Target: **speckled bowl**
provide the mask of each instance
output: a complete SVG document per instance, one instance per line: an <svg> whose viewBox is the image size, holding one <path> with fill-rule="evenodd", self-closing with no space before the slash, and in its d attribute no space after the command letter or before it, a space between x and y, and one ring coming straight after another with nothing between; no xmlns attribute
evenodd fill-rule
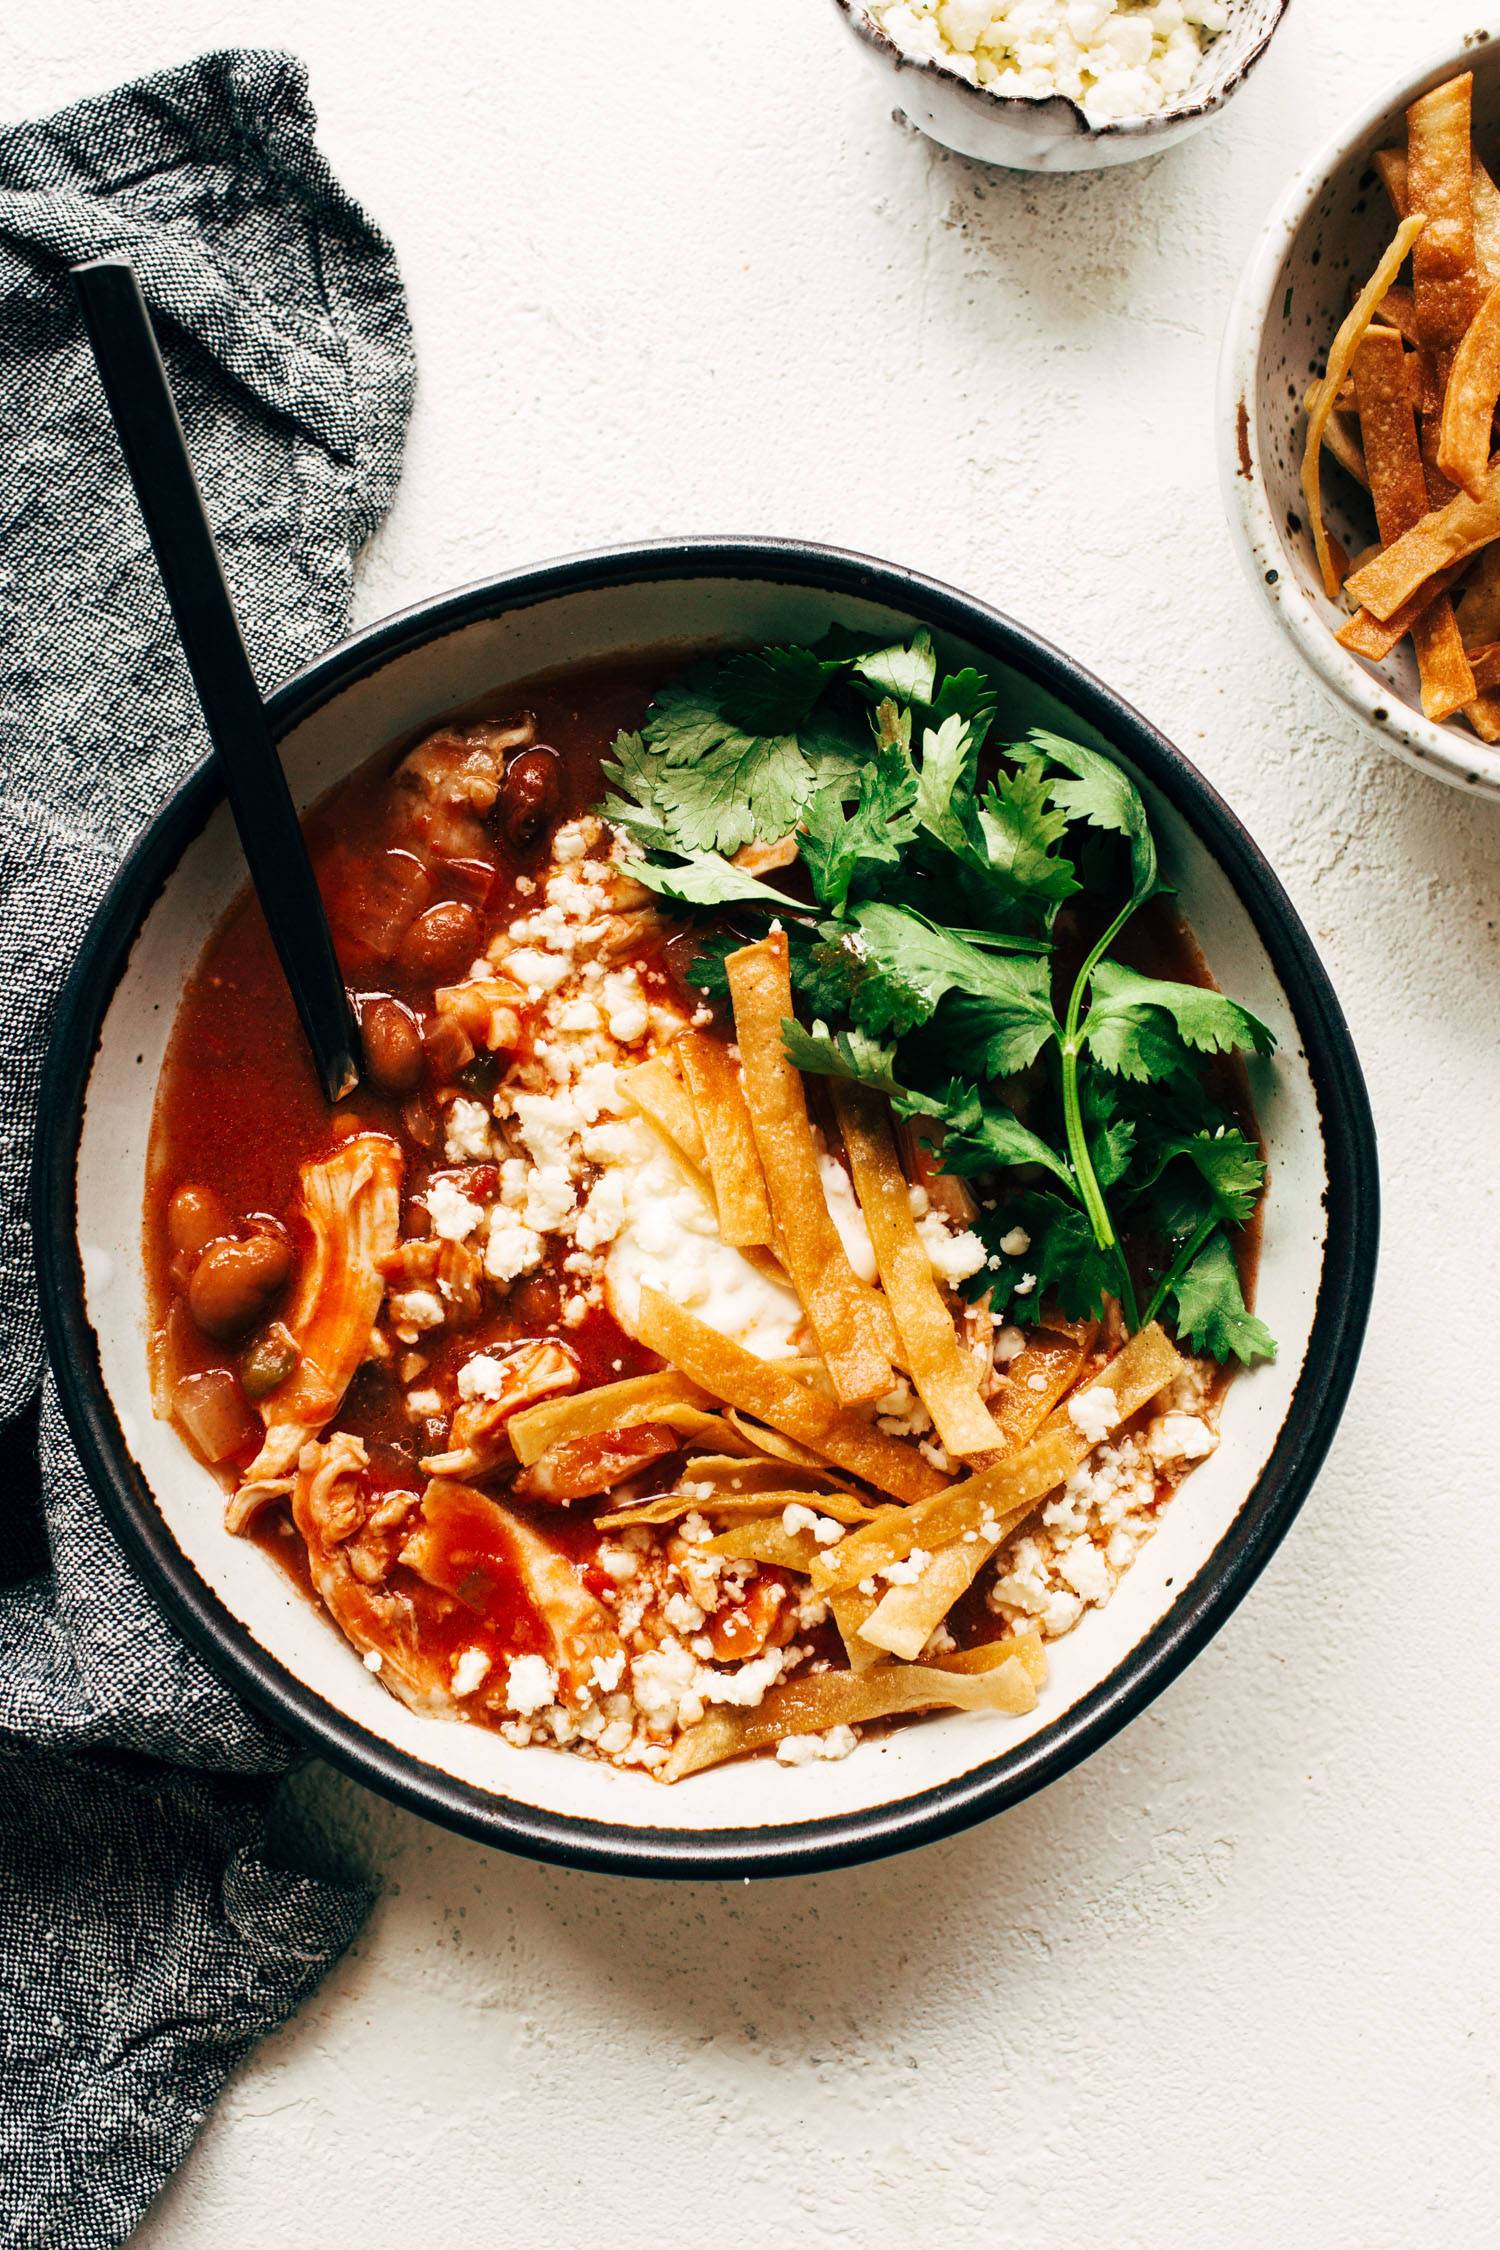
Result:
<svg viewBox="0 0 1500 2250"><path fill-rule="evenodd" d="M1453 785L1500 795L1500 748L1485 746L1461 718L1437 724L1422 715L1416 664L1408 641L1380 666L1367 664L1339 647L1333 636L1348 614L1324 595L1299 482L1305 423L1301 402L1349 305L1350 282L1367 280L1395 229L1389 203L1369 162L1374 150L1404 138L1404 113L1411 101L1464 68L1475 72L1475 141L1500 156L1500 42L1481 32L1375 99L1325 145L1295 180L1270 221L1238 287L1225 335L1218 376L1217 447L1226 508L1243 565L1323 689L1387 749ZM1329 526L1353 555L1374 536L1367 498L1335 464L1325 460L1324 497Z"/></svg>
<svg viewBox="0 0 1500 2250"><path fill-rule="evenodd" d="M790 1769L767 1759L720 1768L667 1791L642 1773L512 1745L488 1729L420 1717L385 1693L351 1648L254 1545L225 1534L222 1490L151 1407L141 1213L153 1097L180 990L245 869L215 775L207 764L181 786L134 848L91 925L58 1008L39 1107L34 1225L52 1365L81 1456L128 1555L182 1630L235 1687L289 1731L401 1803L489 1842L561 1862L660 1877L800 1872L900 1849L997 1811L1065 1771L1139 1712L1209 1639L1249 1588L1294 1518L1334 1432L1358 1355L1373 1281L1379 1191L1368 1101L1342 1016L1305 930L1256 846L1187 760L1098 681L1020 626L952 589L869 559L785 541L695 541L608 552L512 573L369 628L277 691L270 712L294 796L305 807L368 757L505 683L593 658L730 640L809 641L834 621L884 635L928 623L950 663L984 665L999 684L1008 729L1048 725L1115 752L1146 791L1167 874L1219 979L1275 1030L1279 1058L1253 1066L1254 1099L1271 1159L1257 1305L1281 1344L1278 1360L1229 1388L1218 1451L1200 1466L1106 1606L1054 1646L1049 1686L1030 1717L949 1713L868 1742L843 1762Z"/></svg>
<svg viewBox="0 0 1500 2250"><path fill-rule="evenodd" d="M1172 106L1148 118L1092 126L1077 103L1062 95L1044 100L1003 95L973 84L942 63L912 58L870 19L861 0L833 0L841 19L870 66L885 80L903 114L917 128L947 148L979 162L1025 171L1061 172L1104 168L1155 155L1198 130L1227 103L1268 47L1291 0L1236 0L1231 23L1209 48L1191 86Z"/></svg>

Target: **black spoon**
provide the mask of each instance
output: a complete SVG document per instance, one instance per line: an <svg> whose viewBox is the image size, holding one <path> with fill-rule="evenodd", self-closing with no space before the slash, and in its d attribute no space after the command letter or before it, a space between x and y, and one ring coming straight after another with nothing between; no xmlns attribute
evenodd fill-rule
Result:
<svg viewBox="0 0 1500 2250"><path fill-rule="evenodd" d="M351 1090L359 1076L357 1031L305 843L242 637L153 329L133 266L122 258L101 258L74 265L72 276L104 388L256 890L327 1098L335 1102Z"/></svg>

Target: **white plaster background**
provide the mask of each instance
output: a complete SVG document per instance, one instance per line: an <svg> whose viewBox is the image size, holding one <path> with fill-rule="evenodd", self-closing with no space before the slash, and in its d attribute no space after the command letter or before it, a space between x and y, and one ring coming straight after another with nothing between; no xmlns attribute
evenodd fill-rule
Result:
<svg viewBox="0 0 1500 2250"><path fill-rule="evenodd" d="M1234 281L1272 199L1325 130L1418 56L1487 15L1476 0L1301 0L1252 84L1208 133L1151 164L1067 181L985 174L899 128L821 0L468 0L23 0L0 19L0 105L17 117L218 43L277 41L307 57L331 162L395 238L409 285L423 372L404 485L361 590L364 618L529 558L658 532L790 532L908 561L1007 607L1104 674L1192 754L1268 850L1324 952L1366 1064L1383 1142L1387 1243L1367 1354L1334 1455L1283 1553L1214 1646L1127 1734L1043 1797L963 1838L872 1869L776 1885L653 1887L538 1868L452 1839L315 1767L294 1787L289 1833L378 1871L385 1892L361 1943L297 2020L244 2067L138 2240L156 2250L292 2243L672 2250L679 2244L1186 2246L1468 2250L1495 2238L1497 1764L1494 1170L1500 1097L1499 814L1384 761L1323 706L1236 569L1215 486L1210 415L1216 347Z"/></svg>

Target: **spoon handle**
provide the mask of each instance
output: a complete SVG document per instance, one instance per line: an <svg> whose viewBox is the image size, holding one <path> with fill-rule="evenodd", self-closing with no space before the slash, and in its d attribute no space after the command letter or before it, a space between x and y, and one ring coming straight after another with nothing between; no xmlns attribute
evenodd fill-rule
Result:
<svg viewBox="0 0 1500 2250"><path fill-rule="evenodd" d="M93 352L259 900L327 1097L336 1102L358 1082L357 1037L351 1009L301 828L252 671L145 301L132 265L122 258L101 258L74 265L72 275Z"/></svg>

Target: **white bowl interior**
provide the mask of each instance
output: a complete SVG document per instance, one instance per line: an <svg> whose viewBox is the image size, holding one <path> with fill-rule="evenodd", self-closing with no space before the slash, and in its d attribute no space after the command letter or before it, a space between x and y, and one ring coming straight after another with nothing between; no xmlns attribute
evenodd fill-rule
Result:
<svg viewBox="0 0 1500 2250"><path fill-rule="evenodd" d="M1302 405L1309 383L1323 372L1329 344L1351 304L1351 284L1364 285L1395 231L1396 219L1370 160L1376 149L1405 142L1405 110L1410 100L1466 67L1474 71L1474 131L1477 150L1500 165L1500 44L1488 43L1438 65L1379 107L1309 169L1307 189L1273 225L1273 247L1239 316L1246 323L1247 357L1221 402L1226 469L1242 513L1250 503L1255 572L1326 686L1405 756L1465 783L1500 790L1500 756L1459 719L1437 724L1422 717L1416 664L1407 641L1381 666L1368 665L1338 647L1333 637L1349 613L1323 593L1300 478L1306 424ZM1327 522L1352 557L1370 542L1375 532L1368 497L1325 453L1323 488ZM1230 462L1235 420L1243 402L1258 493L1244 489L1243 464ZM1262 323L1256 349L1253 322Z"/></svg>
<svg viewBox="0 0 1500 2250"><path fill-rule="evenodd" d="M126 1440L185 1559L258 1644L337 1712L421 1766L530 1806L635 1828L768 1828L890 1804L964 1775L1047 1726L1109 1675L1169 1609L1234 1521L1273 1447L1306 1355L1324 1249L1323 1147L1314 1092L1282 987L1227 877L1166 803L1152 803L1170 877L1217 976L1276 1030L1281 1050L1275 1069L1258 1069L1255 1092L1272 1159L1258 1305L1282 1344L1278 1362L1231 1386L1219 1451L1191 1477L1108 1605L1051 1648L1052 1677L1032 1718L951 1714L862 1745L846 1762L791 1769L760 1760L701 1775L669 1792L650 1779L557 1753L518 1750L480 1728L419 1718L385 1694L342 1640L256 1548L224 1533L222 1493L168 1425L154 1419L149 1395L140 1210L153 1097L179 990L244 870L226 811L217 811L151 908L109 1008L87 1094L77 1174L87 1313L97 1335L102 1373ZM861 627L907 627L914 619L869 603L755 580L708 578L573 593L476 623L388 662L299 725L282 747L298 802L310 804L380 746L510 680L566 663L690 639L809 639L834 618ZM1002 668L1002 730L1043 723L1097 738L1050 696ZM981 651L950 643L957 658L996 668Z"/></svg>

